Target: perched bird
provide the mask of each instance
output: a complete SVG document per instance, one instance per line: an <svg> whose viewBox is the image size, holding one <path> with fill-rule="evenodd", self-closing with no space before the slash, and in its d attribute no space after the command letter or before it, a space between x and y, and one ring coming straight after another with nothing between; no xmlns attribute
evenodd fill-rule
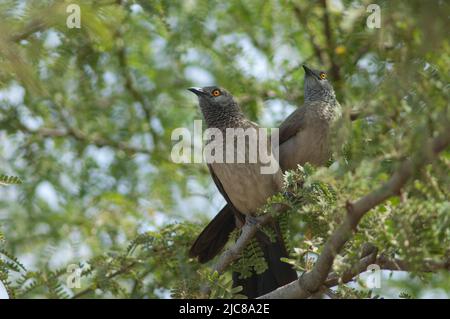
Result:
<svg viewBox="0 0 450 319"><path fill-rule="evenodd" d="M214 225L205 229L194 244L190 252L191 256L200 256L199 261L205 261L205 255L197 252L207 250L207 256L211 256L210 252L217 253L228 239L228 235L235 227L236 223L243 224L246 218L250 218L266 203L267 199L281 190L282 184L282 172L274 158L277 167L272 174L263 174L261 168L267 164L261 162L259 158L254 162L249 160L251 146L261 143L257 131L253 134L246 134L244 130L258 129L257 125L246 118L238 104L230 93L223 89L217 87L189 88L189 90L198 96L200 107L207 125L209 129L218 129L224 137L223 142L223 159L225 159L228 151L232 151L236 155L244 155L245 162L231 162L226 161L209 163L208 166L212 177L219 190L226 200L228 208L220 212L214 220ZM278 224L274 220L272 224L277 237L274 243L262 232L257 233L256 238L260 244L268 264L268 268L265 273L254 278L250 278L239 281L239 285L244 287L243 293L252 298L271 291L296 279L297 275L290 265L280 261L280 257L288 257ZM234 137L227 136L227 129L244 129L235 131L236 136L245 138L243 147L239 148ZM216 242L220 242L219 246L214 246ZM221 241L214 241L219 237ZM227 149L231 144L232 148Z"/></svg>
<svg viewBox="0 0 450 319"><path fill-rule="evenodd" d="M341 107L336 99L333 87L327 78L327 72L311 69L304 65L305 74L304 81L304 105L295 110L280 126L279 137L279 163L283 171L297 168L297 165L302 165L308 162L314 165L324 165L330 156L330 149L329 136L332 124L341 114ZM227 242L230 234L235 227L235 208L228 202L196 239L189 252L191 257L197 257L200 262L206 262L215 257L223 248ZM272 251L280 252L281 250L272 249Z"/></svg>
<svg viewBox="0 0 450 319"><path fill-rule="evenodd" d="M304 95L304 102L303 106L294 111L279 127L280 140L279 145L279 161L283 171L287 170L296 169L298 165L302 165L308 162L313 165L320 166L326 164L331 155L330 145L329 141L330 137L331 126L341 115L341 107L336 98L335 93L331 84L327 79L327 72L311 69L304 65L305 74Z"/></svg>

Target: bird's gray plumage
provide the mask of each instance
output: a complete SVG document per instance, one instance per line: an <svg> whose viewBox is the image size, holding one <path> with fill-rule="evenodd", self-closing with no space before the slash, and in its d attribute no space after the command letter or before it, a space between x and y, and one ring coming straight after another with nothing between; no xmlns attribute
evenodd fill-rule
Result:
<svg viewBox="0 0 450 319"><path fill-rule="evenodd" d="M282 173L279 168L274 174L261 174L261 168L266 165L258 161L254 164L247 161L243 163L209 163L211 173L216 180L221 184L219 188L222 188L224 192L224 197L228 198L237 210L243 214L248 215L252 215L262 206L266 203L267 198L275 194L281 190L282 184ZM239 106L230 93L223 89L215 87L206 87L199 89L193 89L196 93L199 99L199 104L208 128L215 128L220 130L225 133L226 128L258 129L257 125L246 118ZM257 133L245 139L245 149L239 151L234 144L234 152L244 151L246 160L249 158L249 147L251 144L256 145L259 143ZM226 143L234 143L234 141L227 141L224 134L223 144L224 158L226 157ZM214 90L220 90L220 96L213 96Z"/></svg>
<svg viewBox="0 0 450 319"><path fill-rule="evenodd" d="M326 74L326 72L310 69L304 65L305 73L305 84L304 89L305 103L291 114L280 126L279 155L279 161L283 171L297 168L297 165L302 165L308 162L316 166L324 165L330 157L330 130L333 124L341 115L341 108L335 96L335 93L331 84L326 78L321 78L321 74Z"/></svg>
<svg viewBox="0 0 450 319"><path fill-rule="evenodd" d="M304 84L304 102L307 103L313 102L320 101L327 103L333 106L338 106L334 90L331 84L327 79L326 72L309 68L307 66L303 65L305 71Z"/></svg>
<svg viewBox="0 0 450 319"><path fill-rule="evenodd" d="M279 154L279 162L282 170L296 169L298 165L302 165L308 162L314 165L324 165L330 157L330 132L334 122L341 116L341 108L336 98L332 85L326 78L326 72L315 70L305 67L304 104L296 110L280 125ZM244 218L234 205L229 196L234 192L224 188L219 177L215 173L215 169L210 166L211 173L216 184L228 203L207 226L197 239L190 251L191 257L198 257L201 262L205 262L213 258L224 246L233 227L229 224L231 215L237 216L240 221ZM263 243L263 250L266 257L277 271L267 271L261 275L254 276L247 280L236 278L236 273L232 276L235 284L244 286L244 293L253 298L275 287L293 280L297 277L291 268L286 268L284 264L279 262L280 258L288 255L281 240L271 246ZM228 102L223 105L217 105L215 109L213 104L199 102L209 127L223 127L225 122L227 126L245 122L245 125L252 125L245 118L235 102ZM236 191L234 202L237 202L236 198L245 201L248 191L257 184L253 177L249 177L245 187ZM230 105L231 115L224 116L224 105ZM225 175L234 174L232 170ZM241 176L249 176L248 172ZM253 210L247 207L243 210ZM208 88L209 92L215 88ZM252 194L252 198L259 197Z"/></svg>
<svg viewBox="0 0 450 319"><path fill-rule="evenodd" d="M215 86L208 86L210 87L196 88L190 88L189 90L198 96L200 108L208 128L217 128L223 130L227 128L240 127L243 125L248 126L251 122L246 119L234 97L230 93L224 89L219 88ZM213 96L212 92L215 90L219 90L220 94L219 96Z"/></svg>
<svg viewBox="0 0 450 319"><path fill-rule="evenodd" d="M304 66L305 74L305 82L304 89L305 103L291 114L280 126L279 153L281 170L296 169L298 165L302 165L308 162L314 165L324 165L329 158L330 153L329 138L331 126L341 113L341 108L336 99L334 91L330 82L321 78L322 71L314 70ZM198 237L190 252L191 256L198 257L201 262L206 262L218 254L225 244L232 227L227 228L221 227L230 215L240 216L214 172L210 167L211 174L216 184L228 203ZM233 116L224 117L222 104L213 109L214 103L200 105L206 112L205 117L210 126L216 127L229 125L243 119L243 115L235 102L224 103L230 105ZM210 93L214 88L210 87L204 89Z"/></svg>
<svg viewBox="0 0 450 319"><path fill-rule="evenodd" d="M242 163L212 163L208 164L212 178L219 190L228 203L207 227L201 233L189 251L191 257L199 257L199 261L204 262L215 256L225 244L232 229L230 215L235 215L235 223L242 225L247 215L252 215L265 204L268 198L281 190L282 184L282 173L277 164L278 169L272 174L262 174L261 169L263 165L259 160L255 164L248 161ZM243 287L242 293L251 298L259 296L275 289L296 279L297 275L289 264L281 262L281 258L288 257L279 226L274 220L272 225L278 239L273 243L263 232L257 232L256 238L260 245L269 268L262 274L253 274L250 278L241 279L238 274L233 273L233 281L235 286L239 285ZM190 88L198 97L200 107L208 127L218 129L224 133L227 128L258 129L257 125L246 118L232 96L226 90L215 87ZM250 146L259 144L258 135L254 134L245 139L245 146L243 150L247 160ZM237 148L233 140L228 142L224 135L223 143L233 143L235 152ZM226 149L224 144L224 154Z"/></svg>

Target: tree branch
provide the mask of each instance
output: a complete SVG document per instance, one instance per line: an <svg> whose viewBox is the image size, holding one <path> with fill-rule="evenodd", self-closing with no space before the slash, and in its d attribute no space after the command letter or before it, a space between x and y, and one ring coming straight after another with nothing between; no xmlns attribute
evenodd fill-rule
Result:
<svg viewBox="0 0 450 319"><path fill-rule="evenodd" d="M320 64L324 64L324 57L323 59L324 54L323 50L317 42L313 32L308 27L307 21L302 13L302 11L298 5L297 4L293 4L293 10L296 17L300 24L304 26L306 36L308 37L311 45Z"/></svg>
<svg viewBox="0 0 450 319"><path fill-rule="evenodd" d="M345 272L340 276L334 273L330 274L324 283L324 286L329 287L333 287L341 283L347 283L351 281L360 274L365 272L370 265L378 265L381 270L402 271L408 271L417 270L423 272L434 272L440 270L450 270L450 258L444 259L441 261L437 261L425 260L423 264L418 267L413 267L406 262L402 260L391 258L384 254L377 256L378 250L376 247L372 246L372 251L367 255L361 257L358 263Z"/></svg>
<svg viewBox="0 0 450 319"><path fill-rule="evenodd" d="M43 138L53 138L70 137L80 141L95 145L99 147L103 147L108 146L129 153L142 153L151 155L152 154L151 150L145 149L146 148L135 147L122 142L119 142L103 138L104 137L94 136L92 137L87 135L83 132L77 129L72 128L68 129L48 128L41 128L36 130L32 130L21 124L19 124L19 130L26 133L39 136Z"/></svg>
<svg viewBox="0 0 450 319"><path fill-rule="evenodd" d="M323 16L324 32L327 44L327 49L329 60L331 64L331 73L336 84L339 85L341 81L340 68L339 66L333 58L335 49L335 43L332 31L330 19L328 11L327 0L321 0L321 5L323 9Z"/></svg>
<svg viewBox="0 0 450 319"><path fill-rule="evenodd" d="M381 254L376 260L375 264L379 265L381 269L397 271L409 271L418 270L424 272L434 272L440 270L450 270L450 258L447 258L440 261L430 260L424 260L423 264L418 268L411 265L407 262L402 260L390 258L384 254Z"/></svg>
<svg viewBox="0 0 450 319"><path fill-rule="evenodd" d="M256 218L256 222L249 222L250 218L246 218L246 222L241 229L241 234L240 236L233 246L229 248L220 256L219 260L216 264L213 271L217 271L219 274L223 273L228 266L235 260L239 258L247 243L251 240L258 230L258 228L268 222L272 217L270 214L266 214L266 215Z"/></svg>
<svg viewBox="0 0 450 319"><path fill-rule="evenodd" d="M22 31L14 34L8 39L12 42L19 42L26 39L33 34L44 30L48 27L48 23L41 19L35 19L28 23Z"/></svg>
<svg viewBox="0 0 450 319"><path fill-rule="evenodd" d="M369 265L375 264L377 259L378 249L374 246L370 244L367 244L367 247L364 248L358 263L346 271L340 276L334 273L330 274L324 283L324 286L329 287L333 287L341 283L346 283L351 281L357 276L362 273L366 271ZM364 250L369 250L365 252Z"/></svg>
<svg viewBox="0 0 450 319"><path fill-rule="evenodd" d="M392 196L398 195L400 190L413 175L416 170L431 162L434 158L450 144L450 130L443 133L425 145L425 149L414 158L405 161L384 185L353 203L347 202L346 208L347 212L344 220L327 241L312 270L302 275L299 279L260 297L261 299L276 298L306 298L317 292L327 279L329 273L332 267L336 255L340 252L344 245L351 237L361 219L368 211Z"/></svg>
<svg viewBox="0 0 450 319"><path fill-rule="evenodd" d="M232 262L238 259L241 255L244 249L248 243L254 236L258 230L261 226L268 223L273 217L271 213L264 214L266 215L250 218L247 217L245 222L241 229L241 234L236 242L229 248L223 252L220 256L218 261L213 268L213 272L217 272L221 274L225 271ZM275 214L279 214L283 212L288 208L284 205L274 205ZM209 286L205 286L201 288L202 294L207 295L209 294Z"/></svg>
<svg viewBox="0 0 450 319"><path fill-rule="evenodd" d="M118 270L106 276L107 279L111 279L122 274L127 272L130 269L134 267L134 266L139 263L136 261L134 261L129 264L122 267ZM91 285L85 289L75 294L70 298L72 299L77 299L95 290L95 284L94 284L92 285Z"/></svg>
<svg viewBox="0 0 450 319"><path fill-rule="evenodd" d="M153 109L151 105L145 95L136 87L136 82L130 69L127 57L124 37L123 30L120 26L115 33L116 53L119 64L119 69L120 73L124 79L124 86L134 100L138 102L141 106L144 114L148 130L156 144L158 136L154 131L151 126L151 122L153 115ZM123 19L122 24L126 23L129 17L129 13L128 11ZM122 6L125 4L121 1L117 3Z"/></svg>

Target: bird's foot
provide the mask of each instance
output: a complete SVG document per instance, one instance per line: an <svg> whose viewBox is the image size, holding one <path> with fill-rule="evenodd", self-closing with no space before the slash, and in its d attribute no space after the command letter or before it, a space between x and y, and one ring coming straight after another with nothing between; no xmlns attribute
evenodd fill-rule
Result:
<svg viewBox="0 0 450 319"><path fill-rule="evenodd" d="M258 218L253 216L247 215L246 218L246 223L249 225L254 226L252 225L257 225L259 222Z"/></svg>
<svg viewBox="0 0 450 319"><path fill-rule="evenodd" d="M284 191L283 194L283 196L287 199L291 201L295 199L295 194L292 192L288 191Z"/></svg>

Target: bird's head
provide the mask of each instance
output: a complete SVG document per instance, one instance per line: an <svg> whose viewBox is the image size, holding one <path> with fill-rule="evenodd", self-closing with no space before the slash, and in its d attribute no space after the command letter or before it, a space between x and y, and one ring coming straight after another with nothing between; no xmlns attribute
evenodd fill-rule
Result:
<svg viewBox="0 0 450 319"><path fill-rule="evenodd" d="M200 107L205 116L209 114L215 113L213 114L221 113L225 114L237 111L240 111L237 103L229 92L222 88L215 86L209 86L201 88L197 87L192 87L187 89L197 95L199 101Z"/></svg>
<svg viewBox="0 0 450 319"><path fill-rule="evenodd" d="M328 81L326 72L309 68L305 65L302 65L305 71L304 84L304 96L305 102L320 101L330 102L334 102L336 98L335 95L334 90L330 82Z"/></svg>

